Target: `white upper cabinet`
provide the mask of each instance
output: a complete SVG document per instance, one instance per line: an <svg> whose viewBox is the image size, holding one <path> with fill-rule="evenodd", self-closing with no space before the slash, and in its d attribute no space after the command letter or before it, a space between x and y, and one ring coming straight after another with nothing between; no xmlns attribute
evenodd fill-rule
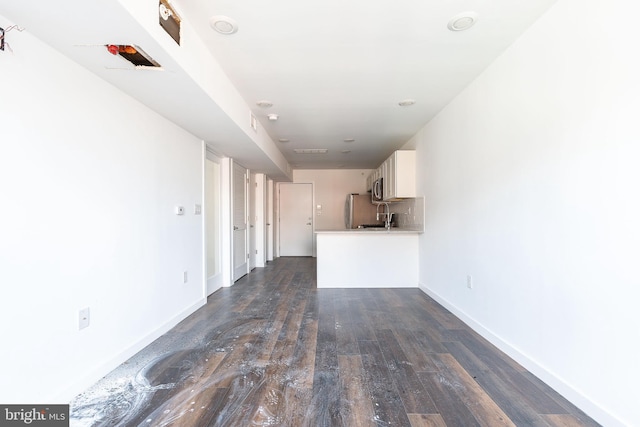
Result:
<svg viewBox="0 0 640 427"><path fill-rule="evenodd" d="M385 201L392 201L396 199L416 197L416 166L415 164L416 160L415 151L411 150L398 150L391 155L382 165L383 191L383 197Z"/></svg>
<svg viewBox="0 0 640 427"><path fill-rule="evenodd" d="M416 197L416 166L415 164L416 158L414 150L397 150L375 170L371 172L367 179L367 189L371 190L373 184L378 178L383 178L383 197L384 201L392 201L398 199Z"/></svg>

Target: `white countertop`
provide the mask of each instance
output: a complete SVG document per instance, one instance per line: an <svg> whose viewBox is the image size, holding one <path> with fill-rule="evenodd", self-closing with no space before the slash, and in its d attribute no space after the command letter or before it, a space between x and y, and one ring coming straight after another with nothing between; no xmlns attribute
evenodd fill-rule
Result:
<svg viewBox="0 0 640 427"><path fill-rule="evenodd" d="M322 230L316 230L315 233L320 234L383 234L420 234L424 231L407 229L397 228L392 228L388 230L384 228L373 228L351 229L344 229Z"/></svg>

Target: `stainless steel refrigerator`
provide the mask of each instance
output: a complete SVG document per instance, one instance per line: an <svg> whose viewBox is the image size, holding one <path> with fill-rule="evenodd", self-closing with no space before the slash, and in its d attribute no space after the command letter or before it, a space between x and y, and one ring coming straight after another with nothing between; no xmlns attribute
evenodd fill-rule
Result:
<svg viewBox="0 0 640 427"><path fill-rule="evenodd" d="M346 199L345 206L345 225L347 229L353 229L365 226L381 225L384 222L376 219L376 206L371 201L371 196L366 194L365 195L355 194L349 194Z"/></svg>

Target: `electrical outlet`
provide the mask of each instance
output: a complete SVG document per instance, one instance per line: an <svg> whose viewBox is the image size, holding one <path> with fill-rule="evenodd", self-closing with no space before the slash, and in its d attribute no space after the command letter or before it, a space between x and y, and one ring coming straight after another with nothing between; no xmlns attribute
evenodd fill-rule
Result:
<svg viewBox="0 0 640 427"><path fill-rule="evenodd" d="M471 275L467 275L467 288L472 289L473 287L473 277Z"/></svg>
<svg viewBox="0 0 640 427"><path fill-rule="evenodd" d="M185 283L185 285L188 281L188 273L189 272L185 271L183 273L183 283Z"/></svg>
<svg viewBox="0 0 640 427"><path fill-rule="evenodd" d="M78 319L79 323L79 330L86 328L90 325L90 311L89 307L87 307L80 310Z"/></svg>

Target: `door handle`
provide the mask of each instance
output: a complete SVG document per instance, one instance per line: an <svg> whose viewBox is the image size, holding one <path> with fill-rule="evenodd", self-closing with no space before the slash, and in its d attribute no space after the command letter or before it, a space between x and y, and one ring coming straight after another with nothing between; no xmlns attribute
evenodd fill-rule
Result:
<svg viewBox="0 0 640 427"><path fill-rule="evenodd" d="M305 224L307 225L312 225L310 222L308 223Z"/></svg>
<svg viewBox="0 0 640 427"><path fill-rule="evenodd" d="M234 231L239 229L239 227L235 226L233 226L233 229Z"/></svg>

